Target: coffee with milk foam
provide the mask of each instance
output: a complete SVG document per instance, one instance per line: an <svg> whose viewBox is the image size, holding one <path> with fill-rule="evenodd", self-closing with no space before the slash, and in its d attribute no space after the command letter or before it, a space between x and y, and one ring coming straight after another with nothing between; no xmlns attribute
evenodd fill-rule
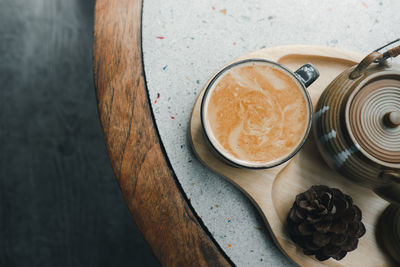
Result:
<svg viewBox="0 0 400 267"><path fill-rule="evenodd" d="M238 160L248 164L255 163L267 163L280 160L293 153L302 141L307 130L308 110L306 99L299 82L282 69L274 65L263 62L249 62L249 63L237 65L226 71L215 82L209 93L206 109L205 127L209 129L211 133L209 137L217 147L226 157Z"/></svg>

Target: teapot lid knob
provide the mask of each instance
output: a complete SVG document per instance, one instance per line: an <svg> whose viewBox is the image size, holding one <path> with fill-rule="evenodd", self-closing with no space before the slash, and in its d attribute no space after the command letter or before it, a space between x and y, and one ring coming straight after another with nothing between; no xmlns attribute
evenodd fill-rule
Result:
<svg viewBox="0 0 400 267"><path fill-rule="evenodd" d="M385 114L383 119L384 121L384 123L387 127L394 128L400 125L400 111L392 111Z"/></svg>

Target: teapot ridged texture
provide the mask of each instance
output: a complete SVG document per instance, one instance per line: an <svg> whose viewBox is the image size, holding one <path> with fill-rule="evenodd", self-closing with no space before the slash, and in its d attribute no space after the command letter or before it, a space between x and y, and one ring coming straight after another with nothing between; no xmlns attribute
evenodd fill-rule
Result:
<svg viewBox="0 0 400 267"><path fill-rule="evenodd" d="M392 202L400 203L400 198L393 199L393 193L385 197L385 190L377 190L393 185L392 189L398 187L400 197L400 184L388 179L382 175L383 171L388 169L391 170L400 171L400 164L398 168L397 165L399 152L395 151L391 154L385 152L379 155L380 150L370 154L361 145L357 141L360 134L354 131L349 125L354 125L355 112L353 118L346 113L346 107L350 97L366 84L371 81L390 77L400 82L400 68L397 66L390 66L386 64L371 64L359 78L355 79L350 79L350 74L354 70L355 66L346 70L333 80L323 92L316 106L313 127L314 135L316 139L318 148L322 156L329 166L337 171L347 178L358 184L378 191L380 196ZM366 142L374 142L377 147L386 147L389 152L393 148L400 147L400 138L391 138L392 145L380 144L380 139L374 137ZM400 88L390 91L400 97ZM362 132L364 125L357 129ZM346 124L346 119L351 122ZM364 133L364 137L369 135ZM356 123L364 123L359 121ZM360 103L362 108L363 103Z"/></svg>

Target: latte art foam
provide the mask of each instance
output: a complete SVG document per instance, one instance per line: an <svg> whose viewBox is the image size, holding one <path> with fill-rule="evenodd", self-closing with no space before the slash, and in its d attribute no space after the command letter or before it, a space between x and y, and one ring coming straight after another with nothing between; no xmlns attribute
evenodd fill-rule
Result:
<svg viewBox="0 0 400 267"><path fill-rule="evenodd" d="M265 63L257 63L253 62L232 67L216 81L214 88L210 93L207 109L207 121L213 136L219 145L218 149L234 158L248 162L265 163L283 158L292 153L299 145L303 139L307 126L308 110L305 97L300 88L299 83L282 70Z"/></svg>

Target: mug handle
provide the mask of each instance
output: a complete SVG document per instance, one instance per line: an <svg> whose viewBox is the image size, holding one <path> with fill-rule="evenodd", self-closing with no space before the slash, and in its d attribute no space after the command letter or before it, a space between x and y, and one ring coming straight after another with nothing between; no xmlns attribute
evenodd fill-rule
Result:
<svg viewBox="0 0 400 267"><path fill-rule="evenodd" d="M309 63L307 63L294 72L294 73L299 80L303 83L306 88L310 86L320 75L319 71L317 70L313 64Z"/></svg>

